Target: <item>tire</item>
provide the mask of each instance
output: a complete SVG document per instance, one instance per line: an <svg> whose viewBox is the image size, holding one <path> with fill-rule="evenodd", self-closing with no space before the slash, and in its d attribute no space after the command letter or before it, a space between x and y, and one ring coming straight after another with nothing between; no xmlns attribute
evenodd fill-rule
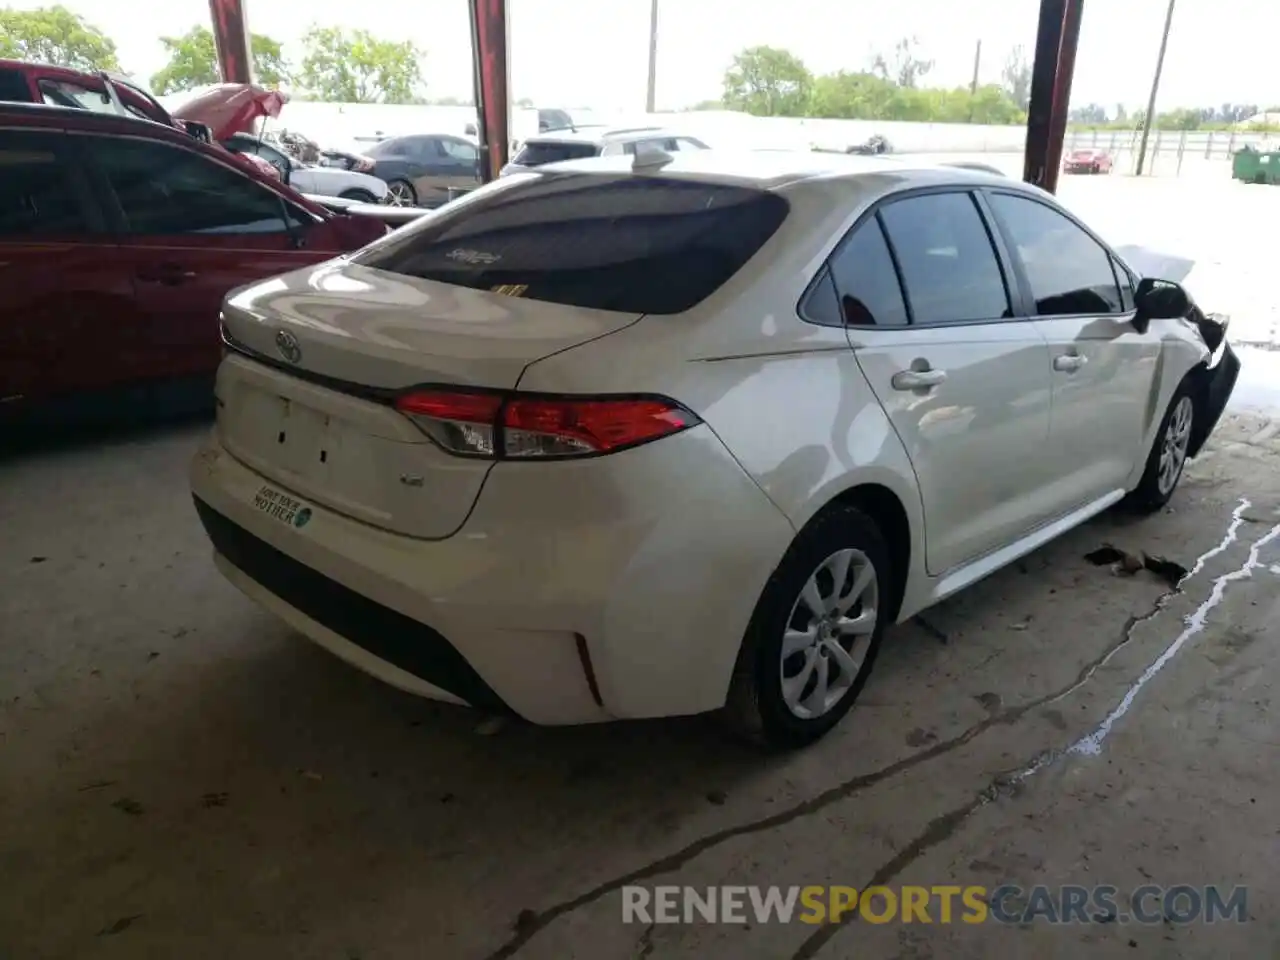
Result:
<svg viewBox="0 0 1280 960"><path fill-rule="evenodd" d="M376 197L371 193L362 189L348 189L339 194L340 198L351 200L364 203L377 203Z"/></svg>
<svg viewBox="0 0 1280 960"><path fill-rule="evenodd" d="M734 733L766 748L797 749L815 742L836 726L852 707L871 673L888 620L899 572L892 569L889 550L880 529L865 513L853 507L835 507L823 513L798 535L764 589L749 624L731 682L723 718ZM832 595L847 603L839 617L848 633L831 632L837 613L829 613L819 628L802 594L812 582L829 612ZM788 635L799 646L802 633L810 638L784 659L783 651ZM853 590L866 576L869 567L871 589L854 598ZM835 575L843 566L847 572L841 591L833 590ZM823 677L827 682L826 696L820 697L817 691ZM835 654L833 644L837 645L844 656Z"/></svg>
<svg viewBox="0 0 1280 960"><path fill-rule="evenodd" d="M1199 414L1196 403L1196 395L1189 377L1178 387L1163 417L1139 484L1126 498L1126 504L1138 513L1155 513L1166 506L1175 491L1185 469L1187 453L1195 428L1196 418ZM1166 456L1177 457L1174 467L1166 467Z"/></svg>
<svg viewBox="0 0 1280 960"><path fill-rule="evenodd" d="M418 197L412 184L406 180L398 178L387 181L390 192L388 202L392 206L418 206Z"/></svg>

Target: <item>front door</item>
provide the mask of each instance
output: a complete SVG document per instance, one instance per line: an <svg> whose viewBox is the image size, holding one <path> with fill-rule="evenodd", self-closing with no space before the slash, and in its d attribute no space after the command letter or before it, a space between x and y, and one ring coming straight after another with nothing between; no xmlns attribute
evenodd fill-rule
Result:
<svg viewBox="0 0 1280 960"><path fill-rule="evenodd" d="M1034 324L1014 318L1009 287L982 213L970 193L932 193L892 201L858 226L831 260L831 273L858 363L906 448L916 474L924 508L927 568L937 576L1021 538L1052 514L1054 506L1045 495L1040 456L1049 431L1048 347Z"/></svg>
<svg viewBox="0 0 1280 960"><path fill-rule="evenodd" d="M232 166L172 144L118 137L93 137L84 152L101 177L118 222L120 259L126 264L135 294L135 308L144 328L148 355L147 376L154 379L183 378L214 373L221 356L218 317L223 297L234 287L315 262L320 256L305 247L306 221L295 220L290 207L280 196Z"/></svg>
<svg viewBox="0 0 1280 960"><path fill-rule="evenodd" d="M1049 204L1019 194L992 192L989 201L1021 269L1036 316L1035 324L1049 343L1052 390L1051 438L1044 457L1062 501L1074 507L1124 489L1136 463L1145 456L1144 439L1159 362L1160 344L1158 331L1139 332L1134 325L1132 291L1125 294L1111 254L1077 223Z"/></svg>

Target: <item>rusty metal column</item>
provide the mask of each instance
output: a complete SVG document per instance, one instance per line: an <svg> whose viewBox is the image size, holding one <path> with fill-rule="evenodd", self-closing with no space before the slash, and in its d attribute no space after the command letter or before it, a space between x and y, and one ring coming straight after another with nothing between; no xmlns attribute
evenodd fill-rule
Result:
<svg viewBox="0 0 1280 960"><path fill-rule="evenodd" d="M1057 189L1082 12L1083 0L1041 0L1039 22L1028 113L1024 179L1051 192Z"/></svg>
<svg viewBox="0 0 1280 960"><path fill-rule="evenodd" d="M209 0L213 32L220 74L223 82L252 83L252 61L249 34L245 13L245 0Z"/></svg>
<svg viewBox="0 0 1280 960"><path fill-rule="evenodd" d="M481 179L485 183L496 177L508 160L510 136L510 51L507 0L470 0L476 102L481 158Z"/></svg>

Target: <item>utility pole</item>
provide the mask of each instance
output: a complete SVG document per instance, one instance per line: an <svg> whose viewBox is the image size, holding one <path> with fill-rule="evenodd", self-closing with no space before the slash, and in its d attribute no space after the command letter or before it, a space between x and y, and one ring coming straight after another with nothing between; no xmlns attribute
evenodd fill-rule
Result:
<svg viewBox="0 0 1280 960"><path fill-rule="evenodd" d="M979 38L976 45L973 74L970 89L970 100L969 121L972 122L974 114L974 101L979 82L982 48L982 42Z"/></svg>
<svg viewBox="0 0 1280 960"><path fill-rule="evenodd" d="M659 0L651 0L651 16L649 38L648 80L647 83L646 112L650 114L654 113L656 108L657 49L658 31Z"/></svg>
<svg viewBox="0 0 1280 960"><path fill-rule="evenodd" d="M1158 91L1176 0L1169 0L1166 17L1146 113L1144 119L1135 172L1138 176L1142 176L1150 131L1155 118L1155 113Z"/></svg>

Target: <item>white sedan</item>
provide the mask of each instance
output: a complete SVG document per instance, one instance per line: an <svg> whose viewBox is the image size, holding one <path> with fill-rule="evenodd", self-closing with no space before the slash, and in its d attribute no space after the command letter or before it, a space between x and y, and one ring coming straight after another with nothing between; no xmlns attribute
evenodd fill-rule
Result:
<svg viewBox="0 0 1280 960"><path fill-rule="evenodd" d="M1204 316L1180 286L1139 275L1046 192L981 171L834 155L700 151L634 171L627 156L557 164L502 179L348 257L235 291L227 298L216 430L192 463L193 494L221 571L249 596L330 651L401 689L551 725L720 711L757 740L794 747L818 739L849 710L868 679L884 631L1117 503L1158 510L1215 424L1240 369L1220 324Z"/></svg>
<svg viewBox="0 0 1280 960"><path fill-rule="evenodd" d="M341 198L357 202L384 203L388 200L389 188L384 181L366 173L331 167L303 164L271 143L249 134L237 133L222 141L222 146L235 153L254 156L271 164L280 175L282 180L300 193Z"/></svg>

